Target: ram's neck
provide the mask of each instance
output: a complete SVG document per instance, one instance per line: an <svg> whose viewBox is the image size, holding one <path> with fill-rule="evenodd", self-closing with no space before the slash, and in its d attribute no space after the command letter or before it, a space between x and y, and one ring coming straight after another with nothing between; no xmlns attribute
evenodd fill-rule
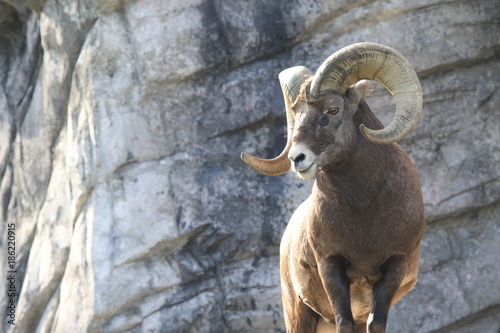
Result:
<svg viewBox="0 0 500 333"><path fill-rule="evenodd" d="M392 180L397 172L398 161L403 153L400 148L395 145L378 145L370 143L363 138L359 140L357 149L350 160L341 168L336 170L326 171L318 173L313 192L318 200L335 201L341 204L347 205L357 210L362 211L368 208L377 201L381 192L388 182Z"/></svg>

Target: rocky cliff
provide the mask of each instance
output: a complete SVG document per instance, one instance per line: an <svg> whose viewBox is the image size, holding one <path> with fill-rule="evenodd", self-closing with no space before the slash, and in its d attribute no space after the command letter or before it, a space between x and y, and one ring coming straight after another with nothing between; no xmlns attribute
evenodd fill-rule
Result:
<svg viewBox="0 0 500 333"><path fill-rule="evenodd" d="M2 272L0 307L7 311L0 324L4 332L284 332L279 292L278 247L283 230L294 209L307 197L311 184L290 174L277 177L264 177L245 167L238 157L241 150L267 158L280 153L286 141L283 103L277 76L282 69L302 64L314 70L333 52L354 42L371 41L391 46L406 56L418 72L424 93L423 117L415 132L400 143L414 160L421 177L428 225L422 251L419 284L391 310L388 332L498 332L500 328L500 120L500 27L500 7L497 0L352 1L138 0L41 0L0 1L0 265ZM377 86L368 103L385 124L392 118L393 102L385 90Z"/></svg>

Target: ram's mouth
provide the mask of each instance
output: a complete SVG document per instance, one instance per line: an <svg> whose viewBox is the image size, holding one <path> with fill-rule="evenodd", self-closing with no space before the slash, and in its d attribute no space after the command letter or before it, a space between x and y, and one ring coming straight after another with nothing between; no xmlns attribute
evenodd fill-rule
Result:
<svg viewBox="0 0 500 333"><path fill-rule="evenodd" d="M304 169L300 170L295 170L295 171L298 175L301 178L306 179L314 177L318 171L318 166L316 162L313 162L311 165Z"/></svg>

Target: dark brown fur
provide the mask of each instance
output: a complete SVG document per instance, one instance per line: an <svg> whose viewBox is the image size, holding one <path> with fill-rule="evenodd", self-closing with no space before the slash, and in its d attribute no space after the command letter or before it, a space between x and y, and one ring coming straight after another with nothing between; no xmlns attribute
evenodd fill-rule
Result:
<svg viewBox="0 0 500 333"><path fill-rule="evenodd" d="M361 123L372 129L382 128L380 121L376 118L362 98L366 87L360 86L350 89L344 96L324 97L306 103L304 94L293 107L296 118L293 143L305 145L318 156L319 170L311 195L297 210L292 217L283 237L281 245L281 264L282 296L287 332L315 332L319 321L322 327L328 326L322 320L331 323L329 327L339 333L365 332L376 333L385 332L388 310L416 283L421 241L424 229L424 216L421 189L417 173L407 154L397 144L379 145L367 141L361 134L358 128ZM317 124L332 100L345 102L340 113L331 117L328 129Z"/></svg>

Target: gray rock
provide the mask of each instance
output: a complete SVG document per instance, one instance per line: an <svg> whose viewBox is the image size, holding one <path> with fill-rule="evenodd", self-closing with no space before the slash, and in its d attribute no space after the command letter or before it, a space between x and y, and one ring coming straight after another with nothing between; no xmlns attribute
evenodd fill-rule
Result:
<svg viewBox="0 0 500 333"><path fill-rule="evenodd" d="M392 332L432 332L437 330L445 332L456 332L463 326L469 326L477 321L482 322L485 316L491 316L498 311L498 300L500 296L499 282L497 277L500 272L494 256L488 256L488 253L498 253L500 246L497 241L500 233L500 226L498 222L499 208L497 204L467 213L459 217L443 219L428 226L422 246L419 281L414 289L399 303L391 310L389 326ZM494 327L498 327L498 323L488 320L489 326L477 331L495 332ZM462 328L464 332L471 328ZM405 315L413 312L412 316ZM405 321L399 320L403 316ZM476 325L487 325L484 323Z"/></svg>
<svg viewBox="0 0 500 333"><path fill-rule="evenodd" d="M495 1L459 2L428 0L413 4L379 1L173 1L0 1L0 233L7 236L7 224L16 224L16 326L1 321L2 332L284 332L279 287L279 242L287 222L296 207L308 196L312 183L289 174L277 177L259 176L239 160L241 150L263 157L278 156L287 141L283 103L277 76L282 69L302 64L314 71L327 56L346 45L362 41L378 42L398 49L414 65L420 77L424 94L423 118L414 133L399 143L408 151L421 176L428 226L422 249L419 284L391 310L388 332L496 332L499 328L500 285L497 258L499 251L500 182L499 45L498 41L500 8ZM367 102L386 125L392 119L394 107L391 95L376 83ZM7 244L4 235L0 244L0 266L8 267ZM0 283L0 293L6 294L8 286ZM10 299L0 298L0 307L5 307Z"/></svg>

